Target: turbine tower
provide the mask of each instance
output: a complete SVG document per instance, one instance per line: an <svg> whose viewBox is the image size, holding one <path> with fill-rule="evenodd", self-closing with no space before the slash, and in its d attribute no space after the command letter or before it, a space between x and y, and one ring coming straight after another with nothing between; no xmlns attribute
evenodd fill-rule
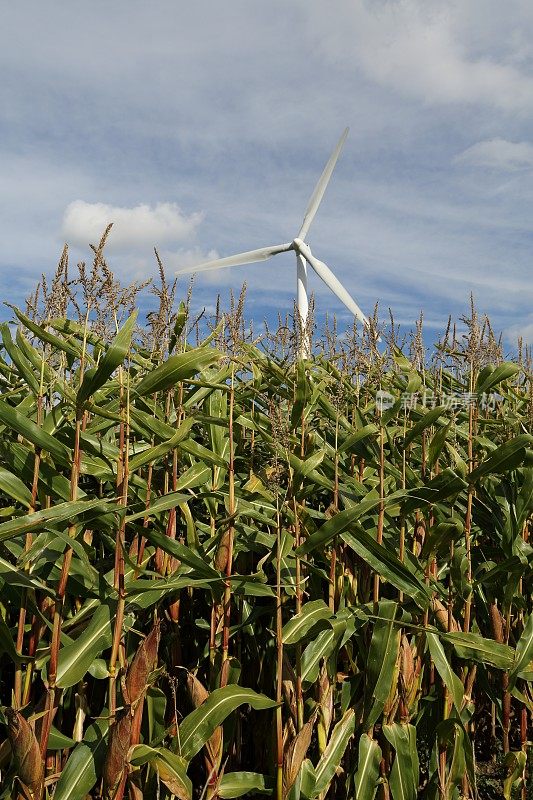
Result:
<svg viewBox="0 0 533 800"><path fill-rule="evenodd" d="M340 138L321 175L310 198L301 227L295 239L291 242L262 248L207 262L177 271L176 275L193 272L199 272L243 265L267 260L280 253L294 251L296 256L297 270L296 302L301 333L299 345L299 355L303 360L310 357L310 339L307 326L308 316L308 281L307 266L308 264L337 297L359 321L370 328L369 321L357 304L326 264L315 257L305 240L318 209L350 129L346 128Z"/></svg>

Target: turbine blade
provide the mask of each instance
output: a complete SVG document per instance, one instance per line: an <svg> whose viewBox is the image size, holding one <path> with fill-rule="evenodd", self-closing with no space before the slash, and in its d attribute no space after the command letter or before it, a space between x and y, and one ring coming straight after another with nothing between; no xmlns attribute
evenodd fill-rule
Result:
<svg viewBox="0 0 533 800"><path fill-rule="evenodd" d="M298 249L315 272L337 297L350 311L356 318L364 324L370 327L369 321L357 304L326 264L314 257L308 245L295 239L295 243Z"/></svg>
<svg viewBox="0 0 533 800"><path fill-rule="evenodd" d="M318 181L309 201L304 217L302 226L298 234L298 238L305 240L311 224L318 209L332 174L334 168L338 159L349 131L348 126L344 131L337 144Z"/></svg>
<svg viewBox="0 0 533 800"><path fill-rule="evenodd" d="M262 248L246 252L223 258L217 259L181 269L176 271L176 275L195 272L200 272L219 269L227 267L238 266L266 260L279 253L288 251L294 248L292 242L284 244Z"/></svg>

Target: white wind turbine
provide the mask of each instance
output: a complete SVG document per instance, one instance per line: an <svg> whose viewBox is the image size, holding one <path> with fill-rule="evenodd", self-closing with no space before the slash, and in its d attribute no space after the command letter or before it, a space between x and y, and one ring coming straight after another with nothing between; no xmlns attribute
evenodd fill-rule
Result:
<svg viewBox="0 0 533 800"><path fill-rule="evenodd" d="M213 270L229 267L243 265L266 260L277 254L292 250L296 253L297 269L297 308L299 316L301 332L300 343L300 358L308 358L310 354L310 342L307 330L308 304L307 277L307 263L337 297L359 321L370 327L369 321L357 304L326 264L316 258L309 247L304 241L318 209L350 129L346 128L325 167L310 198L301 227L296 238L292 242L266 247L203 263L195 266L180 270L176 274Z"/></svg>

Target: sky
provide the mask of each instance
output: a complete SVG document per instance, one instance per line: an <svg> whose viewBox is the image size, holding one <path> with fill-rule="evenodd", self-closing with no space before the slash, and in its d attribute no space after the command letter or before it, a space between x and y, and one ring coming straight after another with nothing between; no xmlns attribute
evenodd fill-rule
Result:
<svg viewBox="0 0 533 800"><path fill-rule="evenodd" d="M524 0L268 0L139 1L27 0L2 6L0 32L0 299L21 304L42 273L53 274L64 242L68 242L72 260L90 260L89 242L96 243L108 222L114 222L107 249L108 263L124 281L156 276L155 245L169 272L209 259L293 239L297 235L310 194L344 127L350 126L349 137L307 239L317 257L326 262L367 314L378 300L383 317L392 309L396 320L407 330L423 309L427 331L444 329L449 314L459 317L468 311L470 292L512 350L518 336L533 342L533 4ZM290 252L266 262L199 275L195 281L194 304L212 309L218 291L225 297L247 280L247 313L259 321L293 309L296 261ZM317 277L309 278L318 309L348 321L349 315ZM186 292L187 279L182 279L178 293Z"/></svg>

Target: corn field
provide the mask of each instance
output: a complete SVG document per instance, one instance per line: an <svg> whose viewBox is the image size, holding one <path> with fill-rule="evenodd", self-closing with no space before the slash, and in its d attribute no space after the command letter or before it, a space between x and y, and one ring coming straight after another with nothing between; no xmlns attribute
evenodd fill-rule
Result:
<svg viewBox="0 0 533 800"><path fill-rule="evenodd" d="M313 359L303 362L295 356L299 332L286 320L257 338L244 319L244 293L213 320L192 313L190 295L175 308L176 286L167 284L162 264L148 328L137 328L135 306L140 286L121 288L104 260L105 234L88 269L82 263L71 279L66 249L51 287L42 283L24 311L10 306L11 321L1 324L0 379L0 797L62 800L271 797L277 800L532 798L528 774L533 705L533 631L531 522L533 507L533 409L530 354L523 348L508 362L488 322L473 310L457 330L451 324L430 358L424 350L421 321L412 339L400 342L393 319L385 336L376 318L372 331L350 330L342 337L331 320L315 342Z"/></svg>

